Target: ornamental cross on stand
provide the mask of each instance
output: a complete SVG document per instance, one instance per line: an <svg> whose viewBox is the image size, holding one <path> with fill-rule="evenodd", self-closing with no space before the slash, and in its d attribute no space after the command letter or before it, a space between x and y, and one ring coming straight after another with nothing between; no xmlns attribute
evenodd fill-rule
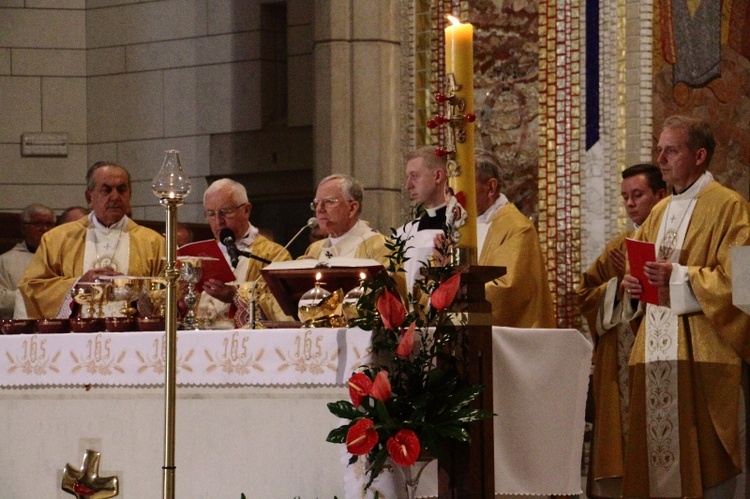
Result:
<svg viewBox="0 0 750 499"><path fill-rule="evenodd" d="M83 459L81 469L78 469L67 463L63 471L62 490L76 496L77 499L106 499L114 497L119 494L119 482L117 476L107 477L99 477L99 469L100 453L93 450L86 450Z"/></svg>

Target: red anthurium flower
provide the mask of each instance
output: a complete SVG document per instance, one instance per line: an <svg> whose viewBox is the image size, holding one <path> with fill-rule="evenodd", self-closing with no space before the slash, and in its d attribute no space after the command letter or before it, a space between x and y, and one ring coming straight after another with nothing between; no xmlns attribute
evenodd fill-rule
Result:
<svg viewBox="0 0 750 499"><path fill-rule="evenodd" d="M416 461L420 453L421 448L418 436L412 430L404 429L397 432L395 436L389 438L386 444L387 449L391 458L397 465L404 466L410 466Z"/></svg>
<svg viewBox="0 0 750 499"><path fill-rule="evenodd" d="M369 395L378 400L384 402L390 398L392 393L391 385L388 376L388 372L384 370L380 370L376 375L374 379L370 390Z"/></svg>
<svg viewBox="0 0 750 499"><path fill-rule="evenodd" d="M384 326L388 329L394 330L401 326L405 318L406 311L400 300L392 293L386 290L378 297L377 304L378 311L383 321Z"/></svg>
<svg viewBox="0 0 750 499"><path fill-rule="evenodd" d="M348 382L349 393L352 402L355 407L359 407L364 397L368 395L373 384L372 380L366 375L362 373L355 373L350 378Z"/></svg>
<svg viewBox="0 0 750 499"><path fill-rule="evenodd" d="M409 327L403 334L398 346L396 350L396 354L401 357L408 357L412 352L414 347L416 323L412 323Z"/></svg>
<svg viewBox="0 0 750 499"><path fill-rule="evenodd" d="M430 298L430 302L433 307L438 310L442 310L448 307L453 301L458 291L460 283L460 274L457 273L439 285L437 289L433 292Z"/></svg>
<svg viewBox="0 0 750 499"><path fill-rule="evenodd" d="M362 455L368 453L376 444L378 440L378 432L373 428L374 424L372 420L368 418L362 418L349 428L346 439L346 444L348 452L355 455Z"/></svg>

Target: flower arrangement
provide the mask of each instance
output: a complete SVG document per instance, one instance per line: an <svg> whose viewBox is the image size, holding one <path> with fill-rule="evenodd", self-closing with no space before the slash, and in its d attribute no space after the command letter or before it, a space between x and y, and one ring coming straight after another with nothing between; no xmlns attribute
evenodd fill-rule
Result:
<svg viewBox="0 0 750 499"><path fill-rule="evenodd" d="M367 489L386 465L388 457L397 466L411 466L422 454L438 458L446 440L469 442L468 423L492 417L492 412L473 408L470 403L481 393L482 386L469 384L466 378L466 336L464 328L451 322L449 309L459 292L461 275L450 265L431 267L428 276L417 281L414 294L406 293L409 310L401 299L396 278L405 260L405 243L394 231L387 248L391 251L387 273L382 273L364 283L365 291L358 303L361 316L356 325L363 329L373 331L372 345L375 363L357 369L348 380L350 399L328 403L330 412L348 422L330 432L326 441L346 444L348 452L352 454L349 464L353 464L361 456L366 456ZM439 250L444 255L448 252L447 244Z"/></svg>

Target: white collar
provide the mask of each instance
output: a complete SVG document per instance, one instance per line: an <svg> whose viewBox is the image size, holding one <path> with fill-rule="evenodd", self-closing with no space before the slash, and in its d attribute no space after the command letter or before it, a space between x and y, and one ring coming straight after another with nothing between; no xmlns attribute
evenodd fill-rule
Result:
<svg viewBox="0 0 750 499"><path fill-rule="evenodd" d="M98 220L93 211L88 215L89 221L91 226L98 229L111 230L116 229L120 230L124 230L125 227L130 219L129 219L127 215L124 215L123 218L114 224L108 227L103 224Z"/></svg>
<svg viewBox="0 0 750 499"><path fill-rule="evenodd" d="M714 180L712 175L710 172L706 171L685 191L679 194L673 194L672 196L675 201L685 200L689 200L693 198L707 185Z"/></svg>
<svg viewBox="0 0 750 499"><path fill-rule="evenodd" d="M502 192L496 201L483 213L477 217L477 224L482 223L486 224L498 210L504 206L508 203L508 199Z"/></svg>
<svg viewBox="0 0 750 499"><path fill-rule="evenodd" d="M243 249L249 247L253 242L260 231L251 224L250 224L248 229L244 235L237 242L237 247Z"/></svg>
<svg viewBox="0 0 750 499"><path fill-rule="evenodd" d="M442 208L446 207L446 202L442 204L431 208L425 208L426 213L431 217L435 217L437 213L437 211L441 209Z"/></svg>

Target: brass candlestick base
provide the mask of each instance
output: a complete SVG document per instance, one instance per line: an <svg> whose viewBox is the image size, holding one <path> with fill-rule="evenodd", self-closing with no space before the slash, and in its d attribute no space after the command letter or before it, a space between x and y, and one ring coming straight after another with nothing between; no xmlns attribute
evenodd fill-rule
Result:
<svg viewBox="0 0 750 499"><path fill-rule="evenodd" d="M451 263L454 267L470 265L477 265L477 248L461 247L453 247L450 254L451 258Z"/></svg>
<svg viewBox="0 0 750 499"><path fill-rule="evenodd" d="M62 490L76 496L79 499L105 499L114 497L119 494L119 482L117 476L107 477L99 477L99 469L100 453L93 450L86 450L83 458L82 465L80 470L67 463L64 469L62 483Z"/></svg>

